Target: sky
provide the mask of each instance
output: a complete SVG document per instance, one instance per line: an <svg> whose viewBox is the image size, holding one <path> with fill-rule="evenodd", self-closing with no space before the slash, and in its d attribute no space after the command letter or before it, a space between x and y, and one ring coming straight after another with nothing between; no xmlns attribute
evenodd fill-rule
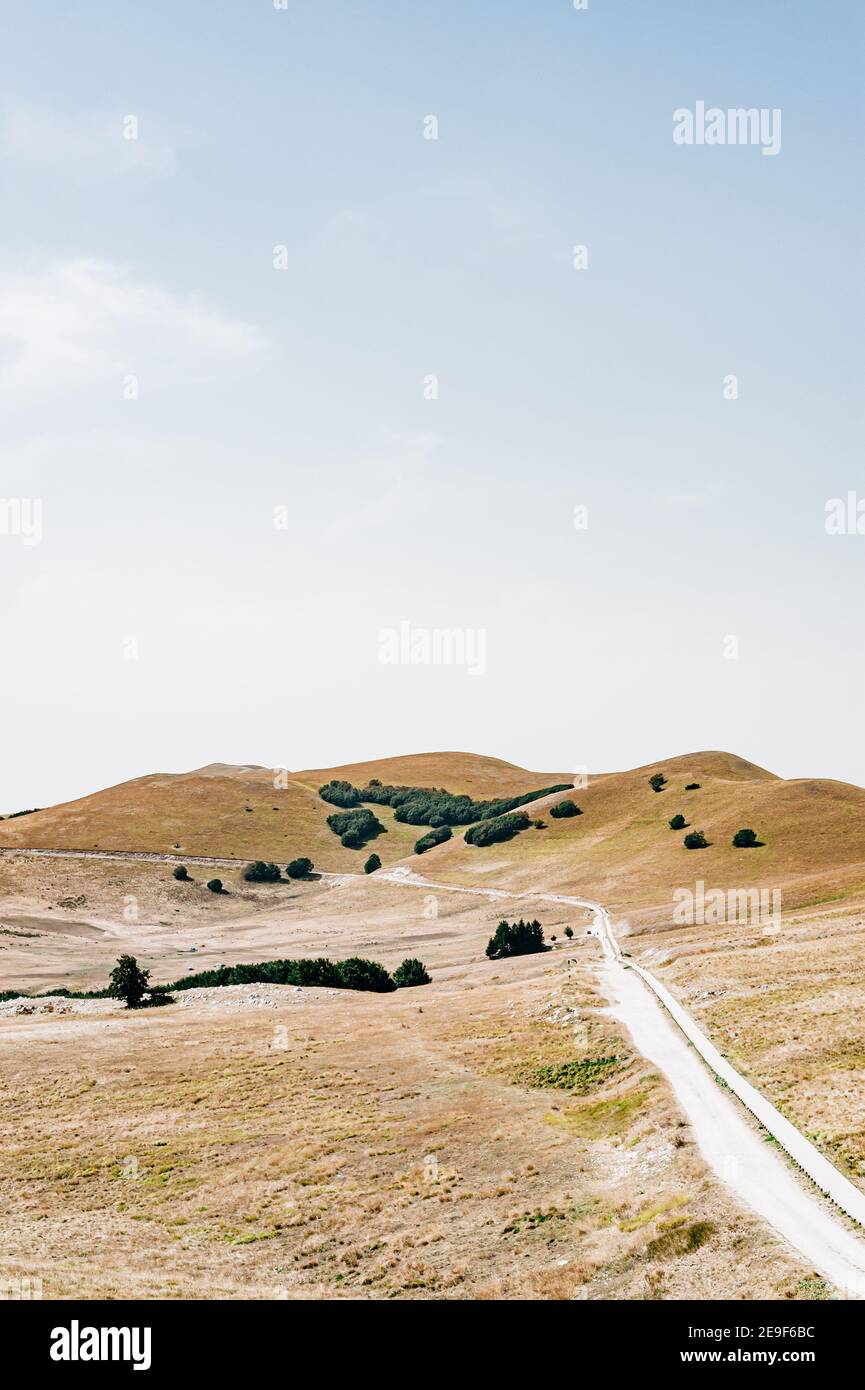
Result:
<svg viewBox="0 0 865 1390"><path fill-rule="evenodd" d="M436 749L478 751L542 771L617 770L709 747L731 750L785 776L826 776L863 784L865 469L862 452L863 8L852 0L728 0L722 5L556 0L367 0L197 0L37 5L6 0L0 3L0 630L4 663L1 811L48 805L136 776L223 761L299 769ZM676 144L674 111L780 112L780 149L757 143ZM851 494L851 521L827 523L827 507Z"/></svg>

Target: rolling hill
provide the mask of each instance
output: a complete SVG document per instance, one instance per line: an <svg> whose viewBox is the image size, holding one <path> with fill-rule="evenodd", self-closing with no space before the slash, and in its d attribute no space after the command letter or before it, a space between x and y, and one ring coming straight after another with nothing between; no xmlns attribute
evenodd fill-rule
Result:
<svg viewBox="0 0 865 1390"><path fill-rule="evenodd" d="M785 779L729 753L711 751L675 757L629 771L590 776L588 785L570 794L584 814L561 821L547 816L550 805L568 793L553 794L531 805L532 817L544 817L545 829L529 829L512 840L480 849L465 844L458 826L452 840L417 858L412 847L425 828L397 823L389 806L374 807L387 832L373 842L386 867L400 862L445 882L468 884L494 880L501 887L584 893L623 911L669 905L672 889L703 879L708 886L781 888L788 903L840 898L865 888L865 790L845 783L815 779ZM463 752L422 754L288 773L276 787L272 769L215 763L184 774L156 774L129 781L74 801L0 823L0 847L124 850L285 861L306 853L320 869L358 871L369 851L346 850L325 823L334 808L320 799L317 788L334 777L361 786L371 779L419 787L439 787L480 798L515 796L571 779L567 773L533 772L496 759ZM671 831L668 822L678 812L685 816L689 828L704 831L710 847L692 852L683 848L683 831ZM751 826L765 844L756 850L733 849L733 832ZM660 794L650 789L649 776L661 770L668 780Z"/></svg>

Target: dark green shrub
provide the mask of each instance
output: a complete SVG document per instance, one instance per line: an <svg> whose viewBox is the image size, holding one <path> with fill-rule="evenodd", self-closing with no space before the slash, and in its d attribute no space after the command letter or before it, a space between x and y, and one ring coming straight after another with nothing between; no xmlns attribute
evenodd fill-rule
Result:
<svg viewBox="0 0 865 1390"><path fill-rule="evenodd" d="M280 869L276 864L262 861L255 861L247 866L243 874L244 880L248 882L276 882L281 880Z"/></svg>
<svg viewBox="0 0 865 1390"><path fill-rule="evenodd" d="M313 868L313 861L307 857L299 857L287 863L286 872L289 878L294 879L298 879L306 877L310 874Z"/></svg>
<svg viewBox="0 0 865 1390"><path fill-rule="evenodd" d="M177 865L173 871L173 877L179 881L188 881L189 877L188 871L186 867L182 865Z"/></svg>
<svg viewBox="0 0 865 1390"><path fill-rule="evenodd" d="M676 814L669 822L669 826L673 831L685 828L687 823L683 814Z"/></svg>
<svg viewBox="0 0 865 1390"><path fill-rule="evenodd" d="M223 891L223 885L222 880L218 878L213 878L206 885L209 891L216 894L221 894Z"/></svg>
<svg viewBox="0 0 865 1390"><path fill-rule="evenodd" d="M504 815L492 820L484 821L470 827L464 835L465 842L480 847L485 847L491 844L509 840L531 825L530 817L524 812L520 811L512 814Z"/></svg>
<svg viewBox="0 0 865 1390"><path fill-rule="evenodd" d="M759 847L765 842L760 842L757 838L756 833L752 828L739 829L734 835L732 842L733 846L738 847Z"/></svg>
<svg viewBox="0 0 865 1390"><path fill-rule="evenodd" d="M686 849L693 850L708 847L708 842L703 833L699 832L692 832L685 836L683 842Z"/></svg>
<svg viewBox="0 0 865 1390"><path fill-rule="evenodd" d="M163 988L174 991L203 987L221 987L238 984L257 983L287 984L304 987L346 988L377 992L392 992L396 987L388 972L378 963L356 958L334 963L325 958L301 958L219 967L186 976Z"/></svg>
<svg viewBox="0 0 865 1390"><path fill-rule="evenodd" d="M693 782L685 785L685 790L689 791L702 788L700 783Z"/></svg>
<svg viewBox="0 0 865 1390"><path fill-rule="evenodd" d="M384 832L385 828L374 814L366 808L359 808L333 813L327 817L327 823L333 832L339 836L344 847L353 849L362 848L366 842Z"/></svg>
<svg viewBox="0 0 865 1390"><path fill-rule="evenodd" d="M421 961L415 958L406 958L394 972L393 977L394 984L399 988L419 986L430 983L430 977Z"/></svg>
<svg viewBox="0 0 865 1390"><path fill-rule="evenodd" d="M452 831L449 825L442 825L431 829L428 833L417 840L414 847L414 852L419 855L452 838Z"/></svg>
<svg viewBox="0 0 865 1390"><path fill-rule="evenodd" d="M368 857L364 865L364 873L369 874L375 872L381 867L382 862L378 854L374 852Z"/></svg>
<svg viewBox="0 0 865 1390"><path fill-rule="evenodd" d="M499 923L493 936L486 947L486 955L491 959L502 959L507 957L538 953L549 949L544 942L543 931L539 921L526 922L522 918L516 923L508 923L505 919Z"/></svg>
<svg viewBox="0 0 865 1390"><path fill-rule="evenodd" d="M666 784L667 780L661 772L654 774L648 779L653 791L660 792Z"/></svg>
<svg viewBox="0 0 865 1390"><path fill-rule="evenodd" d="M571 939L574 934L573 930L569 925L564 928L564 934L567 938Z"/></svg>
<svg viewBox="0 0 865 1390"><path fill-rule="evenodd" d="M127 954L120 957L111 973L108 993L113 997L124 999L128 1008L139 1008L148 989L149 972L140 968L135 957Z"/></svg>
<svg viewBox="0 0 865 1390"><path fill-rule="evenodd" d="M549 814L554 818L570 818L582 814L581 810L571 799L566 799L554 805L550 808Z"/></svg>

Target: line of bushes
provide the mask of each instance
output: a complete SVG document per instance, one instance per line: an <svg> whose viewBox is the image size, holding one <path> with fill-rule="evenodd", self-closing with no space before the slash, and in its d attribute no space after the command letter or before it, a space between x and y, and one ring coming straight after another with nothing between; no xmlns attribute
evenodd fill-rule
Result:
<svg viewBox="0 0 865 1390"><path fill-rule="evenodd" d="M479 847L484 847L493 843L509 840L532 824L531 820L527 813L522 811L506 815L471 826L463 837L466 843Z"/></svg>
<svg viewBox="0 0 865 1390"><path fill-rule="evenodd" d="M571 789L572 783L558 784L516 796L493 800L477 801L464 794L453 794L444 789L387 785L373 778L364 788L357 788L347 781L335 779L319 788L319 794L324 801L346 808L357 807L363 802L392 806L397 822L414 825L428 825L435 828L444 825L467 825L500 816L545 795Z"/></svg>

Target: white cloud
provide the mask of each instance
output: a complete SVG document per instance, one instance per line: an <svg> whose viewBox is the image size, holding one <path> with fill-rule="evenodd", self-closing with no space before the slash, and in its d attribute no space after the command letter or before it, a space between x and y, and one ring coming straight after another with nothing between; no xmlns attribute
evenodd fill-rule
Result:
<svg viewBox="0 0 865 1390"><path fill-rule="evenodd" d="M266 339L255 325L225 315L191 298L177 296L154 284L136 280L126 269L104 261L75 259L17 272L0 268L0 392L19 395L111 382L134 373L145 385L173 380L196 381L257 365L263 354Z"/></svg>
<svg viewBox="0 0 865 1390"><path fill-rule="evenodd" d="M112 178L129 174L161 176L175 172L174 148L148 129L146 121L128 113L73 116L30 106L19 106L7 113L0 127L0 150L7 160L33 165L65 175L89 179Z"/></svg>

